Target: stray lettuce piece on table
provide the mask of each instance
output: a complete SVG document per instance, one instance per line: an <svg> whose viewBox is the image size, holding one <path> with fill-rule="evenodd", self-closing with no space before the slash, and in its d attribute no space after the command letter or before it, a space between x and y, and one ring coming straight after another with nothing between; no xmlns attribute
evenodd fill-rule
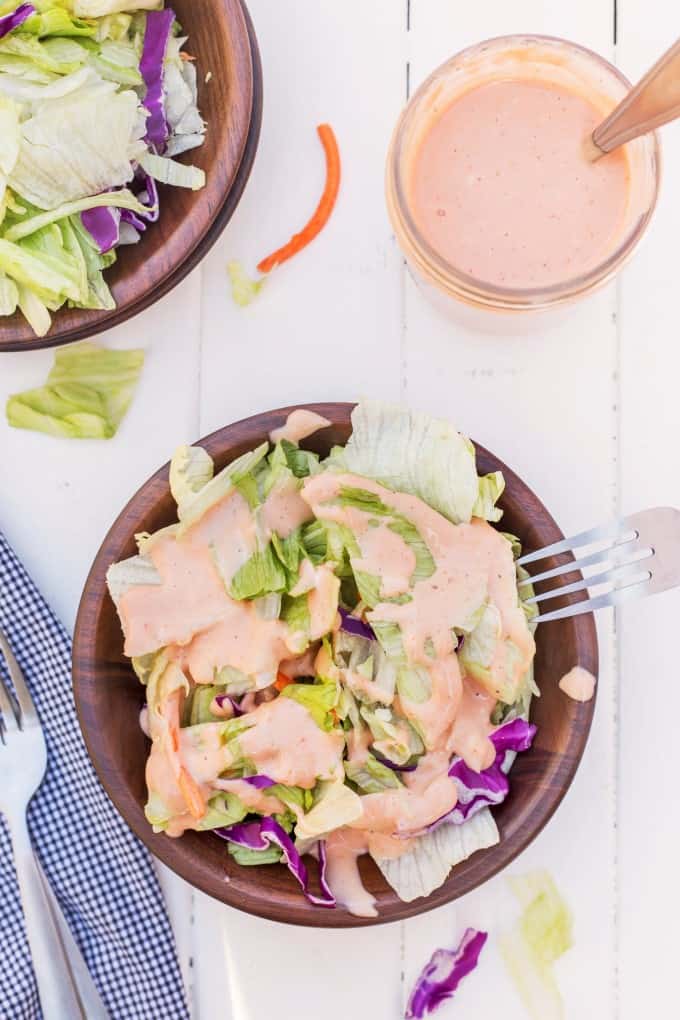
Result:
<svg viewBox="0 0 680 1020"><path fill-rule="evenodd" d="M521 916L511 931L507 932L501 939L501 952L507 968L528 1011L534 1020L564 1020L564 1007L552 966L573 944L572 919L571 913L549 873L543 869L524 876L510 878L510 885L523 909Z"/></svg>
<svg viewBox="0 0 680 1020"><path fill-rule="evenodd" d="M266 282L266 276L258 280L254 280L248 277L241 263L235 260L230 260L227 265L227 269L231 284L232 298L237 305L244 307L250 304L259 293Z"/></svg>
<svg viewBox="0 0 680 1020"><path fill-rule="evenodd" d="M28 429L66 438L113 438L132 400L144 360L144 352L140 350L115 351L99 347L88 342L58 350L45 386L10 396L6 406L7 421L14 427Z"/></svg>
<svg viewBox="0 0 680 1020"><path fill-rule="evenodd" d="M487 933L468 928L465 932L461 941L454 950L437 949L420 974L410 995L405 1014L406 1020L419 1020L435 1011L445 1000L453 996L462 980L477 967L480 954L488 938Z"/></svg>

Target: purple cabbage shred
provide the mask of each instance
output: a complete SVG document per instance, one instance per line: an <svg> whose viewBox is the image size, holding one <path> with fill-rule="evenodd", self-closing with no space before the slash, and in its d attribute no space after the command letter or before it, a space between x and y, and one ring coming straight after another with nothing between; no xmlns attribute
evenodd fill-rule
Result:
<svg viewBox="0 0 680 1020"><path fill-rule="evenodd" d="M143 48L139 68L146 87L143 103L149 114L146 124L146 141L160 153L164 152L169 134L169 129L165 112L164 87L164 64L167 47L175 17L173 10L166 9L147 12Z"/></svg>
<svg viewBox="0 0 680 1020"><path fill-rule="evenodd" d="M306 899L314 905L329 908L336 907L336 901L328 887L325 876L325 851L319 850L322 878L321 883L322 896L313 895L309 889L309 874L301 856L290 837L278 822L268 816L259 821L242 823L226 828L212 830L222 838L254 851L267 849L272 843L280 847L289 870L301 887Z"/></svg>
<svg viewBox="0 0 680 1020"><path fill-rule="evenodd" d="M226 701L229 702L232 708L234 717L242 716L244 713L236 699L228 694L219 694L221 695L216 695L215 700L221 709Z"/></svg>
<svg viewBox="0 0 680 1020"><path fill-rule="evenodd" d="M257 789L265 789L270 787L276 785L275 780L273 780L269 777L263 774L259 774L248 777L244 777L244 781Z"/></svg>
<svg viewBox="0 0 680 1020"><path fill-rule="evenodd" d="M405 1014L406 1020L421 1020L425 1015L433 1012L447 999L453 996L463 979L477 967L480 954L488 938L488 934L468 927L457 949L437 949L420 974L410 995Z"/></svg>
<svg viewBox="0 0 680 1020"><path fill-rule="evenodd" d="M356 636L372 640L376 639L374 631L368 624L351 614L341 606L339 610L341 617L341 629L346 632Z"/></svg>
<svg viewBox="0 0 680 1020"><path fill-rule="evenodd" d="M86 210L81 213L81 222L96 243L101 255L108 252L118 244L120 239L120 232L121 212L115 207L100 207Z"/></svg>
<svg viewBox="0 0 680 1020"><path fill-rule="evenodd" d="M30 17L36 13L36 8L30 3L22 3L14 11L4 16L0 17L0 39L9 33L20 26Z"/></svg>

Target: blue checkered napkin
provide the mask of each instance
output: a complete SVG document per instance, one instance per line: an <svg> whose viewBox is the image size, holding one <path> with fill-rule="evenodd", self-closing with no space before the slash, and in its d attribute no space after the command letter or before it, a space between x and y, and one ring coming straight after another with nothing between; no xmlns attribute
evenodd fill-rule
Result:
<svg viewBox="0 0 680 1020"><path fill-rule="evenodd" d="M0 628L5 632L29 685L45 732L48 754L48 772L29 810L29 829L45 872L107 1008L113 1020L186 1020L188 1013L173 939L157 879L146 851L127 828L98 783L81 738L71 692L70 642L0 533ZM40 1013L6 826L0 815L0 1016L5 1020L36 1020Z"/></svg>

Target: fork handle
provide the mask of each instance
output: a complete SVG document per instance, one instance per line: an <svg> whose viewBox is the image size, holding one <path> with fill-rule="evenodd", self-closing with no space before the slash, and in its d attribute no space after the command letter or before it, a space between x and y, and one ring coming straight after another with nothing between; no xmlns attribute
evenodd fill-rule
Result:
<svg viewBox="0 0 680 1020"><path fill-rule="evenodd" d="M19 819L13 820L10 826L16 873L20 890L26 929L40 998L43 1020L87 1020L80 1000L67 956L35 857L24 814Z"/></svg>

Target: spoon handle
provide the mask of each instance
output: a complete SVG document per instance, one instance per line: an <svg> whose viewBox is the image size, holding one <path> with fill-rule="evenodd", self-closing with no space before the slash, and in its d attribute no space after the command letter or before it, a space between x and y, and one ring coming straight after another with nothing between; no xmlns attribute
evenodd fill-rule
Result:
<svg viewBox="0 0 680 1020"><path fill-rule="evenodd" d="M605 120L593 132L592 138L598 149L605 153L680 116L680 40L678 40L647 73Z"/></svg>

